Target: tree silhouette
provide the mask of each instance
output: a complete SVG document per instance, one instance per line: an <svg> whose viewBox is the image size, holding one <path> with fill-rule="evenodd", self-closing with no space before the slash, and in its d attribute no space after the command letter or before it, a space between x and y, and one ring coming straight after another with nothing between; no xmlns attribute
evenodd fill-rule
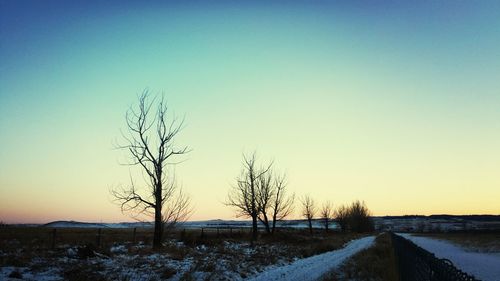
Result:
<svg viewBox="0 0 500 281"><path fill-rule="evenodd" d="M302 205L302 213L303 217L307 219L310 233L312 234L313 233L312 222L316 212L315 202L314 201L309 195L305 195L302 199L301 201Z"/></svg>
<svg viewBox="0 0 500 281"><path fill-rule="evenodd" d="M236 208L237 212L237 216L250 217L252 220L252 242L256 240L258 235L258 227L257 223L260 212L259 207L259 198L258 181L268 172L271 167L272 163L265 168L257 167L256 160L256 152L249 156L243 155L243 167L240 175L237 179L237 183L229 192L227 200L225 204Z"/></svg>
<svg viewBox="0 0 500 281"><path fill-rule="evenodd" d="M165 225L171 226L180 221L186 220L190 213L190 198L177 186L173 172L169 171L168 166L178 162L171 161L188 152L188 147L176 148L173 140L182 129L184 120L180 120L175 117L167 118L168 107L163 95L151 98L147 89L138 98L138 103L136 107L131 106L126 113L127 132L122 134L125 144L116 146L125 151L131 156L128 165L137 166L142 169L145 186L137 187L131 175L131 182L129 186L116 188L111 191L115 199L121 206L122 212L130 212L133 216L148 215L154 218L154 227L153 248L160 248Z"/></svg>
<svg viewBox="0 0 500 281"><path fill-rule="evenodd" d="M331 203L329 202L327 202L323 204L323 205L320 212L322 224L324 225L326 233L327 231L328 233L330 224L333 219L333 207Z"/></svg>

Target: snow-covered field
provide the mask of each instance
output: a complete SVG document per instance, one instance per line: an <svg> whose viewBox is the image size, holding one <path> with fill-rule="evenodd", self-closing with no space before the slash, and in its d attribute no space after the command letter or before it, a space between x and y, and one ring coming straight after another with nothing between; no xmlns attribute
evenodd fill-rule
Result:
<svg viewBox="0 0 500 281"><path fill-rule="evenodd" d="M408 234L398 234L410 240L419 246L430 252L434 253L436 257L449 259L455 266L463 271L473 275L477 278L486 281L496 281L500 280L500 253L483 253L462 248L449 242L426 237L416 236Z"/></svg>
<svg viewBox="0 0 500 281"><path fill-rule="evenodd" d="M352 239L360 236L350 234L310 235L306 232L294 231L287 233L282 233L277 237L260 240L252 247L246 238L219 239L212 237L199 242L195 232L194 240L170 239L160 251L152 251L149 244L128 242L114 243L98 248L88 245L59 244L53 249L40 246L36 243L25 242L25 245L16 239L0 240L0 280L15 280L19 278L26 280L81 280L82 275L85 280L245 280L253 277L266 280L284 271L291 272L286 279L294 277L303 280L305 276L313 278L334 267L356 252L368 246L373 242L373 238L364 238L347 243ZM27 228L16 233L31 230ZM265 277L269 270L271 275ZM328 253L332 249L339 249Z"/></svg>
<svg viewBox="0 0 500 281"><path fill-rule="evenodd" d="M344 261L358 252L371 246L374 242L374 236L370 236L355 240L354 240L347 244L344 248L303 259L298 260L290 264L265 271L249 280L255 281L278 280L298 281L317 280L326 273L334 269L344 262Z"/></svg>

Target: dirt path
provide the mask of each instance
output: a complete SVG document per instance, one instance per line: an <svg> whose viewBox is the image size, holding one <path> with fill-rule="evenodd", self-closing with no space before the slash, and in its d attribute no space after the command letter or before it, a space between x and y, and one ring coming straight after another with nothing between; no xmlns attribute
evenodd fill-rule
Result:
<svg viewBox="0 0 500 281"><path fill-rule="evenodd" d="M328 272L334 269L347 259L356 253L373 245L375 237L374 236L370 236L348 242L344 248L310 257L298 260L288 265L271 269L249 279L254 281L261 280L286 280L290 281L297 280L316 280Z"/></svg>

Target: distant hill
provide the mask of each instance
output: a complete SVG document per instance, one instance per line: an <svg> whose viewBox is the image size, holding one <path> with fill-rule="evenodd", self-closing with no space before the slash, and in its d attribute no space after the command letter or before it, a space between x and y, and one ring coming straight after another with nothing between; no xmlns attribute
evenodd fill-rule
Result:
<svg viewBox="0 0 500 281"><path fill-rule="evenodd" d="M419 232L426 231L449 231L472 230L500 230L500 215L432 215L428 216L418 215L407 215L403 216L381 216L373 217L373 219L377 230L408 231L415 231ZM132 222L110 223L78 222L79 221L56 221L41 225L19 225L22 226L38 226L56 228L137 228L153 227L153 222ZM178 224L179 228L193 229L206 228L247 228L251 227L251 220L230 220L212 219L214 220L194 221L190 221ZM285 220L277 223L277 227L294 228L308 228L306 220ZM320 219L315 219L313 222L313 228L323 228ZM332 229L338 228L336 224L332 222ZM259 227L263 226L259 222Z"/></svg>
<svg viewBox="0 0 500 281"><path fill-rule="evenodd" d="M67 221L55 221L49 223L37 226L55 228L123 228L146 227L153 227L153 222L132 222L110 223L97 223L89 222ZM250 228L252 222L248 220L229 220L213 219L215 220L195 221L191 221L180 223L177 227L190 229L207 228ZM306 228L308 223L304 220L286 220L276 223L279 227L302 228ZM321 228L320 222L317 219L313 221L313 227Z"/></svg>
<svg viewBox="0 0 500 281"><path fill-rule="evenodd" d="M131 222L109 223L101 223L89 222L67 221L55 221L41 225L37 225L42 227L63 228L123 228L144 227L148 227L153 225L147 222Z"/></svg>
<svg viewBox="0 0 500 281"><path fill-rule="evenodd" d="M375 218L385 219L389 220L394 219L400 220L409 219L407 220L416 219L438 219L451 220L455 219L471 221L500 221L500 215L455 215L440 214L432 215L427 216L423 215L415 215L393 216L380 216Z"/></svg>
<svg viewBox="0 0 500 281"><path fill-rule="evenodd" d="M70 227L79 228L105 228L109 227L105 224L101 223L92 223L73 221L55 221L42 225L43 227L62 228L72 228Z"/></svg>

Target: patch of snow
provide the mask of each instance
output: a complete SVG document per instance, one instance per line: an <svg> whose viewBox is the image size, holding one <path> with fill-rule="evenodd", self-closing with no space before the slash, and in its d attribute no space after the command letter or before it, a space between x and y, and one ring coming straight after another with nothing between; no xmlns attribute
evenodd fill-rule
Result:
<svg viewBox="0 0 500 281"><path fill-rule="evenodd" d="M110 252L114 254L126 254L128 251L127 247L124 245L115 245L110 248Z"/></svg>
<svg viewBox="0 0 500 281"><path fill-rule="evenodd" d="M201 251L206 251L207 249L207 247L203 244L201 245L196 246L196 250Z"/></svg>
<svg viewBox="0 0 500 281"><path fill-rule="evenodd" d="M411 241L428 251L434 253L436 257L449 259L455 266L463 271L475 276L475 277L484 281L498 281L500 277L500 254L470 252L465 249L448 242L431 238L418 236L414 236L407 234L397 234Z"/></svg>
<svg viewBox="0 0 500 281"><path fill-rule="evenodd" d="M72 247L67 249L67 253L68 257L72 258L76 258L77 256L77 249Z"/></svg>
<svg viewBox="0 0 500 281"><path fill-rule="evenodd" d="M288 265L275 268L261 273L254 277L249 279L254 281L263 280L316 280L328 272L332 270L341 264L347 259L356 253L373 245L375 238L374 236L370 236L355 240L354 240L346 244L344 248L310 257L298 260Z"/></svg>

